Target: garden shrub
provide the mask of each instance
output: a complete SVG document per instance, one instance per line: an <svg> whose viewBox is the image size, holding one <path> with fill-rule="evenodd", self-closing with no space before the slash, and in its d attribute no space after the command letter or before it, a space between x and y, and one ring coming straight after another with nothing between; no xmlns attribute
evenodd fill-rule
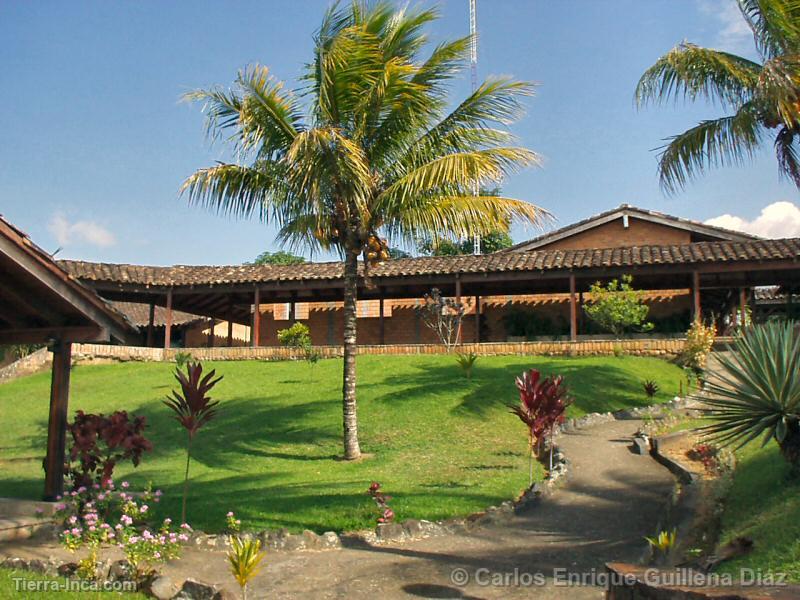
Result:
<svg viewBox="0 0 800 600"><path fill-rule="evenodd" d="M704 324L701 320L697 319L692 324L686 334L686 341L683 349L679 357L679 361L681 365L691 370L696 374L701 374L705 369L708 357L712 349L716 334L716 325L712 323Z"/></svg>

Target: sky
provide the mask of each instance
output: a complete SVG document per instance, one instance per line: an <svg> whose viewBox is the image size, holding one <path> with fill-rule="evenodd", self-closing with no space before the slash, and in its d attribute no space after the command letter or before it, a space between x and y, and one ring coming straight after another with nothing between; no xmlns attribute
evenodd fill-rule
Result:
<svg viewBox="0 0 800 600"><path fill-rule="evenodd" d="M74 2L6 0L0 3L0 213L28 233L42 248L63 258L146 264L236 264L251 260L264 250L276 250L273 228L262 223L221 217L188 205L178 192L181 182L195 170L228 157L224 146L208 144L201 107L180 102L181 95L192 89L231 84L240 68L256 62L269 66L273 75L293 87L311 55L312 39L328 0ZM537 95L528 102L528 115L512 128L523 144L544 156L543 166L516 174L503 183L503 193L547 208L558 227L625 203L769 236L800 236L800 200L797 189L781 180L769 145L746 167L714 170L674 196L666 196L658 186L656 156L662 141L703 119L721 116L721 109L701 102L636 109L632 96L639 77L656 59L683 39L754 57L752 39L732 0L478 0L479 76L506 75L537 83ZM468 0L439 0L442 17L428 30L433 43L468 34ZM453 85L453 103L469 92L469 72ZM514 227L516 242L538 235L542 231Z"/></svg>

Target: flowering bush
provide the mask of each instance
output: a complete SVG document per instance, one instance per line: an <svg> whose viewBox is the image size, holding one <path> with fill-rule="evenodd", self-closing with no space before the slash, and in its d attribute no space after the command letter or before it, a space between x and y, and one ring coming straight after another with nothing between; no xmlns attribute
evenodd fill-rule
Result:
<svg viewBox="0 0 800 600"><path fill-rule="evenodd" d="M226 514L226 527L229 532L234 534L239 532L241 528L241 521L235 516L234 512L231 511Z"/></svg>
<svg viewBox="0 0 800 600"><path fill-rule="evenodd" d="M392 522L395 517L394 511L390 508L388 503L392 497L382 492L380 483L376 482L372 482L367 492L371 497L377 506L379 513L377 520L378 523L385 523Z"/></svg>
<svg viewBox="0 0 800 600"><path fill-rule="evenodd" d="M679 358L680 363L685 367L691 369L694 373L699 374L705 370L707 360L712 348L716 335L716 325L712 323L704 324L701 320L697 319L692 324L687 332L685 345Z"/></svg>
<svg viewBox="0 0 800 600"><path fill-rule="evenodd" d="M155 565L179 556L181 543L188 541L191 529L186 523L175 529L169 517L156 525L152 525L152 505L159 502L161 492L148 489L138 494L130 493L128 482L122 482L118 490L110 478L104 485L95 484L90 487L82 486L65 495L56 506L57 516L63 520L64 528L60 534L61 543L73 553L85 547L89 555L79 563L79 575L88 578L96 577L97 554L101 547L115 545L121 549L132 568L135 579L142 579L155 571Z"/></svg>
<svg viewBox="0 0 800 600"><path fill-rule="evenodd" d="M719 470L720 466L719 457L719 449L714 445L707 443L699 443L694 445L691 449L686 452L687 457L692 460L702 462L707 471L713 472Z"/></svg>

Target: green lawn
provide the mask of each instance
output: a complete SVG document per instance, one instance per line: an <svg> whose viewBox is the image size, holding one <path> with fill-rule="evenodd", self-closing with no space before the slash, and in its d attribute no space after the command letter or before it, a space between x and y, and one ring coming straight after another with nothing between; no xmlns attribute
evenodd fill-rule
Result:
<svg viewBox="0 0 800 600"><path fill-rule="evenodd" d="M652 378L661 386L657 401L666 401L677 393L682 370L657 358L620 357L557 358L508 356L479 358L471 384L465 381L452 356L362 356L358 362L360 435L363 451L372 455L357 463L339 462L341 419L341 360L322 360L313 370L304 362L224 362L213 365L225 377L213 394L222 401L219 418L199 433L194 444L189 522L207 532L221 529L226 511L235 510L247 528L283 527L318 531L360 528L373 524L375 515L365 491L372 480L381 482L399 518L440 519L469 513L513 497L527 484L526 434L523 426L505 405L518 400L513 378L530 366L564 375L576 399L569 416L646 404L641 381ZM179 514L185 435L160 401L173 386L172 364L128 363L115 365L79 366L73 370L70 415L77 409L107 413L121 408L148 417L148 436L155 444L138 469L119 469L116 478L128 477L135 487L151 482L166 492L160 510L174 518ZM38 498L42 488L41 462L45 447L49 374L39 374L0 386L0 496Z"/></svg>
<svg viewBox="0 0 800 600"><path fill-rule="evenodd" d="M770 442L765 448L759 448L760 444L750 444L740 452L732 486L724 507L721 539L723 543L739 536L745 536L754 540L754 550L751 554L722 565L719 571L738 576L742 568L759 569L765 574L769 572L786 574L791 582L800 583L800 482L787 479L788 467L774 442Z"/></svg>

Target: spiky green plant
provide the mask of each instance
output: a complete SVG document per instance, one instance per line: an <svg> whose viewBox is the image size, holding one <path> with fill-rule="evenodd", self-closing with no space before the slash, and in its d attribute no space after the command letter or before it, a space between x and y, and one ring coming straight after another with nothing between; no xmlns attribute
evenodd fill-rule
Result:
<svg viewBox="0 0 800 600"><path fill-rule="evenodd" d="M189 362L186 366L186 375L178 368L175 372L175 377L181 388L181 393L175 391L162 402L175 413L175 418L187 432L187 453L182 504L181 523L185 523L192 441L197 432L216 416L218 401L212 401L208 393L223 377L214 378L215 369L203 376L203 368L201 362Z"/></svg>
<svg viewBox="0 0 800 600"><path fill-rule="evenodd" d="M643 382L643 388L648 399L648 400L652 401L652 400L659 391L659 386L655 381L651 380L647 380Z"/></svg>
<svg viewBox="0 0 800 600"><path fill-rule="evenodd" d="M456 359L464 374L467 380L471 380L473 368L478 359L478 355L472 351L468 353L457 353Z"/></svg>
<svg viewBox="0 0 800 600"><path fill-rule="evenodd" d="M800 472L800 362L800 336L793 321L773 321L766 324L749 327L735 341L728 357L723 353L718 355L720 369L708 378L705 386L708 396L705 400L710 409L709 417L714 420L713 424L704 427L700 430L723 446L733 444L740 447L760 437L763 445L774 439L795 473Z"/></svg>
<svg viewBox="0 0 800 600"><path fill-rule="evenodd" d="M250 537L244 538L237 536L231 536L230 540L231 544L227 556L231 573L241 588L243 600L247 600L247 586L262 568L262 563L265 553L261 552L261 542L259 539Z"/></svg>
<svg viewBox="0 0 800 600"><path fill-rule="evenodd" d="M781 174L800 187L800 15L800 2L796 0L735 0L744 20L752 31L759 62L726 52L702 47L686 42L680 44L663 56L641 76L635 95L638 105L653 102L666 102L672 99L707 100L717 103L730 114L721 118L707 120L670 139L660 154L659 169L661 184L669 192L674 192L710 167L742 165L752 158L767 137L772 141Z"/></svg>
<svg viewBox="0 0 800 600"><path fill-rule="evenodd" d="M648 543L653 550L666 554L674 547L677 540L677 530L673 529L672 531L660 531L658 535L654 538L649 537L645 537Z"/></svg>
<svg viewBox="0 0 800 600"><path fill-rule="evenodd" d="M454 107L447 93L451 81L469 62L470 37L431 46L423 30L439 16L436 10L397 8L394 3L354 1L335 5L327 12L315 36L313 55L297 93L290 93L259 64L241 70L233 89L216 88L189 93L187 98L204 104L211 138L228 140L238 161L199 170L185 181L182 189L191 203L241 217L255 216L279 228L279 240L293 247L336 251L343 259L344 312L343 423L345 459L360 458L356 398L356 307L359 278L366 284L372 261L389 259L389 240L412 245L418 239L467 238L507 230L513 219L537 225L547 213L530 203L479 190L488 188L519 168L540 163L537 154L519 145L506 127L522 114L522 100L532 94L532 85L505 78L489 79Z"/></svg>

